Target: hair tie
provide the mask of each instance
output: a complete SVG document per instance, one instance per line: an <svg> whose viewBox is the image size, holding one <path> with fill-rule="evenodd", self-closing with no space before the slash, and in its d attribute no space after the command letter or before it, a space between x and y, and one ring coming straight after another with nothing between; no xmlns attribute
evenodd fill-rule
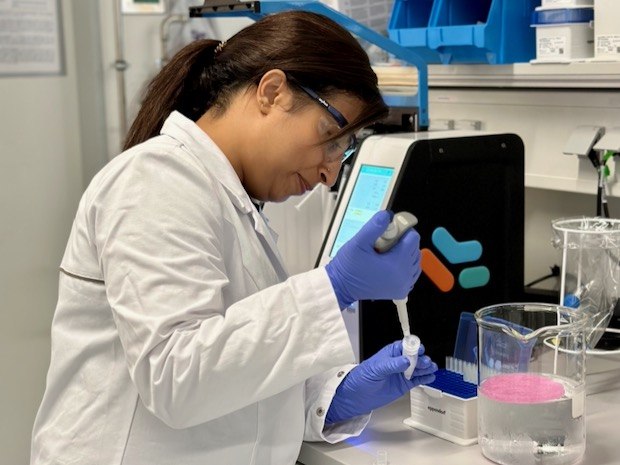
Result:
<svg viewBox="0 0 620 465"><path fill-rule="evenodd" d="M222 50L226 44L228 42L225 40L220 42L219 42L214 51L214 55L218 55Z"/></svg>

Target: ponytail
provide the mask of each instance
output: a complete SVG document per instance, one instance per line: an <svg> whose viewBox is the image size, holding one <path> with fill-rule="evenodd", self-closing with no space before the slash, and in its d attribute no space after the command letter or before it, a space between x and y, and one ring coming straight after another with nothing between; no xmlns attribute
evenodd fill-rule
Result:
<svg viewBox="0 0 620 465"><path fill-rule="evenodd" d="M176 54L149 84L147 88L139 111L124 141L123 150L126 150L159 134L165 120L172 111L176 110L194 121L198 120L207 110L214 98L214 91L211 86L209 76L210 72L209 68L213 65L216 48L220 42L213 40L200 40L191 43Z"/></svg>

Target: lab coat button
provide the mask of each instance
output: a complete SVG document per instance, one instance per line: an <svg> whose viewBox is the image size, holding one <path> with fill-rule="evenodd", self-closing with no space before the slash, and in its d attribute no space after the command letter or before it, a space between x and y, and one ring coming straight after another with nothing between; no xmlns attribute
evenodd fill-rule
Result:
<svg viewBox="0 0 620 465"><path fill-rule="evenodd" d="M317 408L316 412L317 416L319 416L320 417L324 415L324 413L325 413L323 408L322 407L318 407L320 408Z"/></svg>
<svg viewBox="0 0 620 465"><path fill-rule="evenodd" d="M340 377L338 378L342 377L345 373L344 371L340 371L337 373L337 377Z"/></svg>

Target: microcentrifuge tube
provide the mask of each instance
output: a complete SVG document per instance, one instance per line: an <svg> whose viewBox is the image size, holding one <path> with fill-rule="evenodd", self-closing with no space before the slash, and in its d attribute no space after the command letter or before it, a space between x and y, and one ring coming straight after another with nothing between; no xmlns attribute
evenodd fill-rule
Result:
<svg viewBox="0 0 620 465"><path fill-rule="evenodd" d="M416 366L418 357L418 353L420 346L420 340L417 336L413 335L408 335L403 338L402 345L403 349L403 355L407 357L410 362L410 366L405 370L404 375L406 379L410 379Z"/></svg>

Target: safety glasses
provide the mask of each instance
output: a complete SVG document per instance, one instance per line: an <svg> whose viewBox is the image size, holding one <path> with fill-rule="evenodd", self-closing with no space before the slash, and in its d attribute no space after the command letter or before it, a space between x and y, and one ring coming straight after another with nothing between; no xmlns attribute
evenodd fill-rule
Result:
<svg viewBox="0 0 620 465"><path fill-rule="evenodd" d="M352 155L354 154L357 147L357 137L353 134L349 134L333 140L328 143L325 148L325 154L328 162L334 162L339 160L342 163ZM321 97L313 90L301 84L289 76L289 80L297 86L316 102L322 106L331 116L336 123L339 129L346 127L349 123L347 119L334 107ZM322 136L329 136L330 128L333 124L323 117L319 121L319 134Z"/></svg>

